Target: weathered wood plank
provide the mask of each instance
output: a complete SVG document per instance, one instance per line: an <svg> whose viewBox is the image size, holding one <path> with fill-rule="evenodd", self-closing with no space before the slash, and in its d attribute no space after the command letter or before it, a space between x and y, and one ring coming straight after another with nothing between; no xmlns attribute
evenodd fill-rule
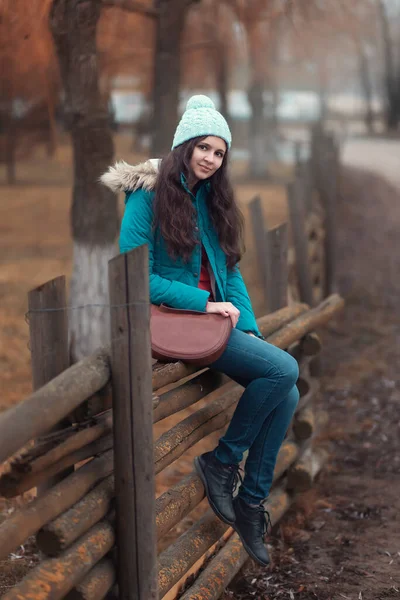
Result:
<svg viewBox="0 0 400 600"><path fill-rule="evenodd" d="M118 550L118 576L119 596L120 600L157 600L156 559L155 494L153 446L152 367L151 363L148 252L147 246L142 246L119 256L109 262L109 283L111 311L111 355L113 386L113 421L117 528Z"/></svg>

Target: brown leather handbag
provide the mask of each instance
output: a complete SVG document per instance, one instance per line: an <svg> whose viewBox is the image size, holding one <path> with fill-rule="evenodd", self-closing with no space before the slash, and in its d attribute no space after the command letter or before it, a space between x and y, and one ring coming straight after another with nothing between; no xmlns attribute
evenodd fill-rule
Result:
<svg viewBox="0 0 400 600"><path fill-rule="evenodd" d="M220 357L226 347L232 328L231 318L216 314L204 313L192 310L175 309L164 305L151 305L151 318L150 322L152 357L165 363L180 360L184 362L204 366L209 365Z"/></svg>

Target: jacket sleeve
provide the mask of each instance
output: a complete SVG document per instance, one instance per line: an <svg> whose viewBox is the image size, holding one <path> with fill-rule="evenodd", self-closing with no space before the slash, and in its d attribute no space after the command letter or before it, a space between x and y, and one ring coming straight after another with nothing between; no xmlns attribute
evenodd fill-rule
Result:
<svg viewBox="0 0 400 600"><path fill-rule="evenodd" d="M227 300L239 309L240 315L237 325L238 330L254 333L258 338L265 339L258 328L249 295L238 265L237 265L232 269L228 269L227 276Z"/></svg>
<svg viewBox="0 0 400 600"><path fill-rule="evenodd" d="M164 304L174 308L195 310L204 312L210 295L207 291L180 282L167 279L154 272L154 250L153 213L151 193L140 189L131 193L127 199L121 226L119 245L121 254L144 244L148 244L149 260L150 288L150 302L157 305Z"/></svg>

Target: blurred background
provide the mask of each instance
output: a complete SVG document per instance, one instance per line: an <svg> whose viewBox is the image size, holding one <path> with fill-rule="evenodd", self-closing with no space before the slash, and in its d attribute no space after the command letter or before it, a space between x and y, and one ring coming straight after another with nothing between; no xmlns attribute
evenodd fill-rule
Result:
<svg viewBox="0 0 400 600"><path fill-rule="evenodd" d="M111 0L0 0L0 411L25 398L32 391L29 339L28 291L59 275L66 275L68 283L71 362L78 360L108 340L108 308L87 306L108 303L108 260L118 252L117 240L124 202L98 183L98 179L116 159L132 164L168 153L176 126L190 95L201 93L210 96L229 122L233 136L231 166L237 197L246 218L246 253L241 266L258 318L267 311L255 231L254 197L266 231L290 220L287 185L300 175L301 166L320 157L327 189L338 182L336 167L340 167L340 185L333 196L337 199L337 288L347 299L346 313L328 331L327 376L335 377L335 391L328 391L339 410L332 418L337 430L351 424L337 421L353 409L361 419L362 441L371 429L376 435L395 427L398 411L396 352L400 348L398 314L399 281L400 91L400 0ZM308 248L314 260L312 304L324 296L326 216L317 196L310 195L307 217ZM293 232L289 232L289 301L302 299L294 267ZM333 163L318 155L318 146L312 145L317 130L332 141L336 157ZM158 494L183 475L173 467L166 471L169 480L157 482ZM398 450L398 430L388 451L388 465ZM371 375L378 378L372 404L368 406ZM362 410L377 410L369 421ZM190 472L192 456L188 454L186 472ZM13 566L11 582L19 578Z"/></svg>

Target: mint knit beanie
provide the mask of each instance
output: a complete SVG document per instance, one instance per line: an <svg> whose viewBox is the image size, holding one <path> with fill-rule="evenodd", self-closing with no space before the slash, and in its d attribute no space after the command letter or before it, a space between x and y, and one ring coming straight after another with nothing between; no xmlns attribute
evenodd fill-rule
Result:
<svg viewBox="0 0 400 600"><path fill-rule="evenodd" d="M182 116L175 133L172 146L172 149L189 140L195 137L202 136L215 136L224 140L227 144L228 149L230 148L232 139L231 133L228 125L222 114L217 111L213 102L210 98L204 95L195 95L189 99L186 106L186 110Z"/></svg>

